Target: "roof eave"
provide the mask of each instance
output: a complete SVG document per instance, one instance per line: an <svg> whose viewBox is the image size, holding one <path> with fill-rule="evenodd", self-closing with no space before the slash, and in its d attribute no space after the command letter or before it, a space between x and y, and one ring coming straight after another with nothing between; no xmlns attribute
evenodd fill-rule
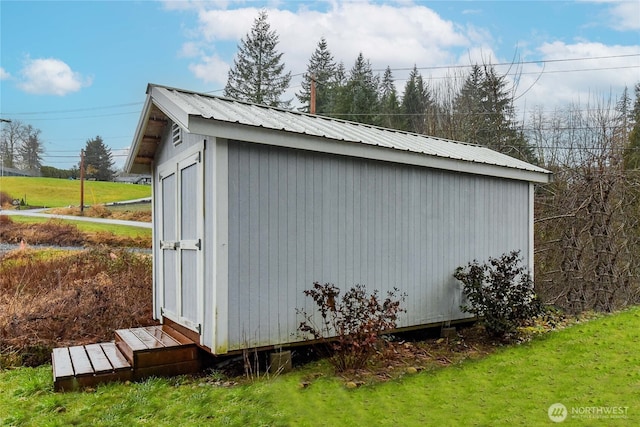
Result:
<svg viewBox="0 0 640 427"><path fill-rule="evenodd" d="M142 174L151 173L154 151L152 157L145 156L144 158L140 158L140 150L149 126L149 122L152 118L152 111L159 111L173 122L178 124L184 129L188 131L188 127L189 117L188 113L182 110L168 97L163 92L158 90L158 86L149 84L147 88L147 96L143 107L141 116L134 135L133 143L126 161L124 170L129 173L135 173Z"/></svg>
<svg viewBox="0 0 640 427"><path fill-rule="evenodd" d="M128 173L150 173L151 169L150 165L146 165L146 167L141 167L141 163L136 163L141 144L147 125L152 105L152 100L148 89L147 91L147 95L138 124L137 125L133 140L129 153L124 166L124 171Z"/></svg>
<svg viewBox="0 0 640 427"><path fill-rule="evenodd" d="M550 182L552 174L542 169L539 171L513 168L487 163L473 162L462 159L431 156L416 152L393 149L379 146L325 138L314 136L227 122L193 116L190 121L190 131L197 134L212 135L221 138L317 152L369 159L452 171L539 183L546 183Z"/></svg>

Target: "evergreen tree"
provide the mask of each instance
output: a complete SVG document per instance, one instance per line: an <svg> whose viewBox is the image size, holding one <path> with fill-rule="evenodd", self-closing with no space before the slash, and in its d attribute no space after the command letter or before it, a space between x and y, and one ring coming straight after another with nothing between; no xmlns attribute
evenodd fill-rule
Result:
<svg viewBox="0 0 640 427"><path fill-rule="evenodd" d="M482 127L482 91L481 87L482 81L482 70L478 64L474 64L471 69L462 86L459 93L454 99L453 112L454 118L453 122L456 127L454 131L455 139L475 144L480 144L480 131Z"/></svg>
<svg viewBox="0 0 640 427"><path fill-rule="evenodd" d="M93 178L99 181L111 181L115 173L113 169L114 163L111 151L104 143L100 135L93 139L87 140L85 148L84 165L87 177L89 178Z"/></svg>
<svg viewBox="0 0 640 427"><path fill-rule="evenodd" d="M336 88L340 88L346 85L347 78L347 74L346 69L343 62L341 62L337 65L334 80L334 87Z"/></svg>
<svg viewBox="0 0 640 427"><path fill-rule="evenodd" d="M404 128L408 131L417 133L424 134L426 130L426 112L432 103L428 89L425 85L423 79L416 66L414 66L405 85L402 103L402 112L405 118Z"/></svg>
<svg viewBox="0 0 640 427"><path fill-rule="evenodd" d="M334 114L339 117L362 123L373 124L375 123L378 106L378 78L374 75L369 61L364 59L363 55L361 52L357 58L346 82L338 91L337 98L337 102L334 110Z"/></svg>
<svg viewBox="0 0 640 427"><path fill-rule="evenodd" d="M380 92L379 96L380 100L380 112L377 124L384 127L395 129L402 129L403 127L400 104L398 99L397 92L390 67L386 68L380 87Z"/></svg>
<svg viewBox="0 0 640 427"><path fill-rule="evenodd" d="M280 97L288 89L291 78L291 72L284 73L284 64L282 60L283 53L277 52L278 36L267 21L267 12L263 9L255 20L251 30L238 46L238 53L228 74L228 80L223 93L227 97L275 107L289 108L290 101L281 101Z"/></svg>
<svg viewBox="0 0 640 427"><path fill-rule="evenodd" d="M517 129L514 119L515 113L510 90L508 90L505 76L497 73L492 65L485 65L481 67L476 64L472 68L454 104L456 119L459 123L458 135L460 140L486 146L495 150L532 163L537 163L533 149L522 132Z"/></svg>
<svg viewBox="0 0 640 427"><path fill-rule="evenodd" d="M537 163L533 149L528 143L523 133L517 129L515 121L515 110L513 106L511 93L507 88L507 82L504 75L498 75L493 65L484 65L484 74L481 86L482 91L482 117L483 127L480 132L485 145L495 150L532 163Z"/></svg>
<svg viewBox="0 0 640 427"><path fill-rule="evenodd" d="M326 40L322 37L310 59L306 72L303 76L302 89L296 96L303 105L301 111L309 112L311 88L311 83L312 77L315 81L316 97L316 113L326 115L332 111L335 101L334 96L336 83L336 72L337 66L328 48Z"/></svg>

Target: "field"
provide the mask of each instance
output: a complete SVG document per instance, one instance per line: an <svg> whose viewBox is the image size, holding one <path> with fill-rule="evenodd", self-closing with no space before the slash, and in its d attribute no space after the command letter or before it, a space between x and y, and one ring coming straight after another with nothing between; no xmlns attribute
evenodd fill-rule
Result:
<svg viewBox="0 0 640 427"><path fill-rule="evenodd" d="M0 242L19 243L24 240L29 244L60 244L65 241L72 245L101 244L149 248L151 243L151 229L118 225L80 221L65 221L15 215L8 219L5 215L0 225ZM51 207L48 212L63 215L80 215L79 202L79 181L45 178L2 177L0 181L0 192L14 199L21 198L29 205ZM150 186L90 181L85 183L85 204L94 204L85 210L83 216L151 222L151 203L143 203L128 205L121 205L105 208L102 203L136 199L149 197L151 190ZM73 227L67 232L78 237L62 236L57 230L63 225ZM75 204L77 207L68 207Z"/></svg>
<svg viewBox="0 0 640 427"><path fill-rule="evenodd" d="M27 177L1 177L0 182L0 191L6 193L13 199L21 199L29 206L50 207L80 206L80 181L51 178ZM151 187L146 185L137 185L108 182L85 181L84 186L84 205L90 205L143 198L151 196Z"/></svg>
<svg viewBox="0 0 640 427"><path fill-rule="evenodd" d="M48 426L77 425L109 426L114 425L200 426L204 425L343 426L525 426L552 425L548 413L551 404L562 403L567 409L567 418L562 425L628 426L640 424L640 308L634 308L621 313L605 316L536 338L529 343L507 347L479 360L467 360L452 366L429 369L386 382L375 382L352 389L345 387L345 378L335 377L324 363L311 363L289 374L236 384L213 372L206 376L148 380L142 383L104 385L88 392L53 394L50 367L21 368L0 373L0 425Z"/></svg>

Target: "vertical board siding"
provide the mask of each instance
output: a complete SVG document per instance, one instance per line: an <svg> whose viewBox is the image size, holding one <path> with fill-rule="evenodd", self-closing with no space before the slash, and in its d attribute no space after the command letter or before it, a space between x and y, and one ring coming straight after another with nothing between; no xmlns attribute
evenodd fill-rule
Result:
<svg viewBox="0 0 640 427"><path fill-rule="evenodd" d="M475 259L482 260L519 248L526 263L528 259L529 183L454 173L443 171L229 141L229 349L278 344L298 341L297 327L301 319L296 314L296 309L304 308L310 313L316 311L312 301L302 295L315 281L334 284L345 290L360 283L370 291L377 289L382 296L395 287L407 294L405 313L398 326L405 327L468 317L460 311L460 287L452 277L455 268Z"/></svg>
<svg viewBox="0 0 640 427"><path fill-rule="evenodd" d="M196 209L197 205L197 199L200 195L196 191L199 187L198 178L198 168L197 164L193 164L179 171L181 175L180 184L180 195L181 201L179 205L180 213L180 240L195 240L199 238L197 228L200 212ZM181 277L181 303L180 314L186 316L197 324L198 300L197 290L198 276L198 262L197 264L198 253L193 250L180 249Z"/></svg>
<svg viewBox="0 0 640 427"><path fill-rule="evenodd" d="M176 213L174 208L177 202L175 188L177 178L175 172L167 177L163 177L161 187L163 206L161 206L162 212L162 221L161 226L163 229L162 236L164 236L164 240L177 240L176 217ZM160 301L164 301L164 307L173 313L178 313L176 290L174 280L160 280L160 285L155 289L163 294L156 300ZM161 250L160 253L163 258L163 265L162 278L175 278L177 274L178 268L174 252L167 250Z"/></svg>

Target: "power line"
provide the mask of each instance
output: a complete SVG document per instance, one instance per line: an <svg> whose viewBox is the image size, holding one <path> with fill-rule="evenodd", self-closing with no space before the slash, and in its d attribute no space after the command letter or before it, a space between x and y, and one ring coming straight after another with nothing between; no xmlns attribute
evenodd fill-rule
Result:
<svg viewBox="0 0 640 427"><path fill-rule="evenodd" d="M35 112L3 113L7 115L17 116L21 115L50 114L54 114L76 112L82 112L86 111L108 109L125 107L137 105L143 105L145 102L136 102L132 103L118 104L106 106L91 107L74 109L64 110L45 111Z"/></svg>
<svg viewBox="0 0 640 427"><path fill-rule="evenodd" d="M30 118L29 121L48 121L71 120L78 120L83 119L98 118L118 116L134 114L140 114L140 111L133 111L129 112L115 113L108 114L104 114L88 116L65 117L53 118Z"/></svg>
<svg viewBox="0 0 640 427"><path fill-rule="evenodd" d="M485 65L494 66L508 66L528 64L542 64L609 59L615 59L635 57L640 57L640 53L636 54L628 54L601 56L542 60L521 61L517 62L490 63ZM46 115L100 110L140 105L145 104L142 102L132 102L130 103L116 104L112 105L61 110L10 113L4 112L3 114L9 116ZM564 70L548 70L541 71L545 74L557 73L614 70L621 69L640 68L640 65L633 65L629 66L624 66L593 68ZM475 67L476 63L466 65L446 65L419 67L415 67L418 70L431 70L462 69ZM140 111L135 112L117 113L101 115L60 118L58 119L29 119L32 120L55 120L78 119L107 117L117 115L136 114ZM520 72L514 71L506 75L517 75L540 74L540 71L534 72ZM453 79L457 76L440 76L434 77L430 76L425 78L430 80L441 79ZM412 71L414 67L408 68L398 67L400 68L390 68L391 71ZM202 93L211 94L221 92L225 89L216 89ZM307 71L299 73L291 74L290 77L295 77L304 76ZM372 69L372 72L385 72L386 68L382 69ZM393 81L405 81L408 79L393 79ZM294 88L300 85L289 87Z"/></svg>
<svg viewBox="0 0 640 427"><path fill-rule="evenodd" d="M500 63L488 63L487 66L509 66L527 64L544 64L562 62L570 62L592 60L610 59L634 57L639 57L640 53L636 54L628 54L592 57L567 58L561 59L538 60L506 62ZM450 69L458 69L471 68L480 64L471 64L467 65L434 66L422 67L416 67L417 70L427 70ZM391 71L411 71L415 68L411 67L412 68L392 68ZM382 72L386 71L386 67L385 69L373 69L372 71L378 72L382 71Z"/></svg>

